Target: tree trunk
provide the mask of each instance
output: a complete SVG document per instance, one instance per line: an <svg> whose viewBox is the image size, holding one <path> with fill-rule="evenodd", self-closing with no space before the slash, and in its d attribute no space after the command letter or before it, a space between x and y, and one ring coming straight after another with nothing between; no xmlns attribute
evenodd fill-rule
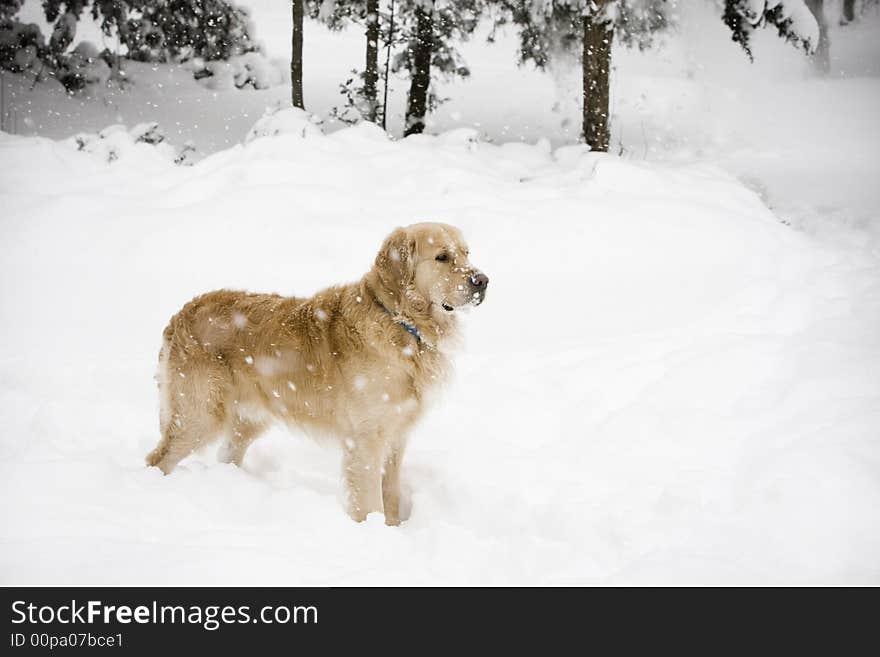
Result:
<svg viewBox="0 0 880 657"><path fill-rule="evenodd" d="M404 136L422 133L424 130L431 73L430 71L433 43L433 12L434 4L433 0L429 8L425 8L420 4L415 7L416 21L416 34L412 57L411 81L406 112Z"/></svg>
<svg viewBox="0 0 880 657"><path fill-rule="evenodd" d="M816 20L819 28L819 35L815 50L812 56L813 65L817 73L824 75L828 74L830 70L830 40L828 34L828 27L824 12L824 4L823 0L805 0L805 3Z"/></svg>
<svg viewBox="0 0 880 657"><path fill-rule="evenodd" d="M594 18L594 15L585 15L583 21L583 134L585 141L593 151L607 152L610 144L609 111L609 102L611 51L613 36L613 25L603 18Z"/></svg>
<svg viewBox="0 0 880 657"><path fill-rule="evenodd" d="M384 76L382 115L381 127L384 131L386 128L389 86L390 67L391 51L394 40L394 28L395 6L395 0L390 0L390 8L389 29L386 42L386 56Z"/></svg>
<svg viewBox="0 0 880 657"><path fill-rule="evenodd" d="M366 105L366 120L375 123L377 118L377 83L379 75L378 70L379 11L379 0L367 0L366 7L366 50L364 80L364 97Z"/></svg>
<svg viewBox="0 0 880 657"><path fill-rule="evenodd" d="M291 69L292 93L292 105L304 110L304 105L302 79L303 61L302 55L303 43L303 24L304 0L292 0L292 17L293 21L292 32L292 46Z"/></svg>
<svg viewBox="0 0 880 657"><path fill-rule="evenodd" d="M855 21L855 0L844 0L842 9L843 11L843 23L849 23Z"/></svg>

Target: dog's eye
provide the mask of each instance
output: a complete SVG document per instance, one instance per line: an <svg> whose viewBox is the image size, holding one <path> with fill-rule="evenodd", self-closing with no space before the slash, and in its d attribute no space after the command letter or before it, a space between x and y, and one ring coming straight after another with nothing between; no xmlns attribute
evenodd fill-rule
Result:
<svg viewBox="0 0 880 657"><path fill-rule="evenodd" d="M437 261L444 262L448 261L449 257L447 253L442 253L438 255L437 255L435 259Z"/></svg>

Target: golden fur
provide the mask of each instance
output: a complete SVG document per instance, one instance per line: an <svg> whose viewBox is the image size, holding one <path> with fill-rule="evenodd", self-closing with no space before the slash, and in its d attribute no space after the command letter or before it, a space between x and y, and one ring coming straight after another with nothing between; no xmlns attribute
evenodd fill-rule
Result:
<svg viewBox="0 0 880 657"><path fill-rule="evenodd" d="M161 441L146 459L167 474L196 448L222 435L227 439L220 458L240 466L249 444L275 419L311 432L335 436L342 441L348 512L358 522L370 512L383 510L387 524L400 523L400 468L408 432L420 416L430 392L442 382L449 368L447 349L457 330L455 308L483 301L488 279L469 263L467 248L458 229L444 224L424 223L396 229L385 241L370 271L357 283L328 288L309 298L219 290L194 298L173 317L164 331L159 370Z"/></svg>

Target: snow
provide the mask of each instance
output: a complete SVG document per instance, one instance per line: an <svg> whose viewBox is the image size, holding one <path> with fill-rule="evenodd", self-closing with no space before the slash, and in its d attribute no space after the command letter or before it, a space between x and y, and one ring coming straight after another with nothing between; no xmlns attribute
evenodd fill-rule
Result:
<svg viewBox="0 0 880 657"><path fill-rule="evenodd" d="M113 162L122 157L144 157L151 160L157 157L180 164L188 161L189 150L187 146L179 150L167 143L156 122L139 124L129 130L123 125L111 125L97 134L78 134L65 142L78 150L97 155L106 162Z"/></svg>
<svg viewBox="0 0 880 657"><path fill-rule="evenodd" d="M295 134L303 138L312 137L322 134L319 126L321 120L301 109L292 107L284 108L275 107L267 110L265 114L246 135L244 143L248 143L255 138L282 134Z"/></svg>
<svg viewBox="0 0 880 657"><path fill-rule="evenodd" d="M700 23L703 9L688 6L682 34L652 56L615 51L613 155L592 154L572 143L572 76L515 69L503 48L468 44L473 80L451 86L431 129L438 133L394 141L369 124L343 129L295 110L274 111L289 89L208 91L183 68L131 65L132 85L125 94L67 97L40 83L27 97L32 111L18 116L19 135L0 134L0 380L1 582L5 584L853 584L880 583L880 208L878 19L832 30L833 76L813 80L801 53L765 30L755 33L755 66L729 43L721 23ZM167 478L142 463L159 438L155 373L162 328L189 297L221 286L301 295L363 275L390 229L419 220L448 221L464 229L474 263L492 279L486 301L467 315L453 381L413 434L403 472L410 517L398 528L386 528L378 516L356 525L343 513L339 450L278 428L253 445L241 469L217 461L214 447L195 455ZM360 41L312 31L311 52L337 53L307 68L306 103L319 118L326 118L347 47L360 56ZM253 1L256 26L271 55L284 57L288 6ZM191 166L176 165L170 150L193 140L201 158ZM155 122L168 138L157 145L138 140ZM79 150L74 133L89 133L91 147Z"/></svg>
<svg viewBox="0 0 880 657"><path fill-rule="evenodd" d="M763 17L764 12L766 8L773 8L768 6L767 0L748 0L743 3L743 16L753 25L757 25Z"/></svg>
<svg viewBox="0 0 880 657"><path fill-rule="evenodd" d="M382 143L357 126L325 137L274 136L211 156L191 168L168 164L144 180L138 160L122 158L112 163L43 139L3 136L4 257L2 267L2 479L9 505L4 506L2 568L5 582L344 583L804 582L877 581L880 546L877 430L880 395L880 279L875 259L817 241L780 223L754 193L714 166L644 165L569 147L560 153L518 144L462 146L431 137ZM488 301L467 317L467 346L458 360L456 382L414 435L406 469L413 515L401 530L351 523L341 510L336 453L279 430L255 445L243 471L217 463L213 453L200 454L168 478L141 465L157 438L153 373L162 326L179 305L198 292L226 285L301 294L362 274L389 228L412 219L412 197L421 199L418 216L459 223L469 236L474 261L493 278Z"/></svg>

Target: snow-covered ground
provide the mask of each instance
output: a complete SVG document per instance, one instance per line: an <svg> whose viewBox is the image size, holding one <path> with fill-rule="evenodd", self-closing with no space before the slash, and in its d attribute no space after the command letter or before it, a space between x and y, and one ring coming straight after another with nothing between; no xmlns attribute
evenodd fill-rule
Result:
<svg viewBox="0 0 880 657"><path fill-rule="evenodd" d="M797 51L762 35L753 68L695 8L696 18L658 54L618 53L614 86L615 142L623 155L596 155L571 144L572 79L516 69L502 49L469 44L474 79L457 85L431 130L443 134L392 141L370 126L275 136L239 143L266 107L287 97L288 90L211 92L179 70L138 70L127 93L70 99L43 87L19 89L31 102L16 131L45 137L0 135L0 483L4 498L0 528L0 579L3 583L294 584L880 583L880 125L880 25L875 17L832 32L835 76L813 80ZM454 383L414 434L404 473L413 515L400 528L350 522L340 504L338 453L278 429L254 445L242 470L218 463L210 451L192 458L168 478L142 464L158 437L154 373L161 329L178 306L199 292L223 286L302 294L362 275L389 229L424 218L459 224L469 238L474 260L493 280L487 302L469 314ZM192 139L204 158L193 167L174 165L160 149L113 134L119 158L108 165L105 152L47 138L156 119L175 145ZM348 66L339 52L360 53L358 35L321 35L309 47L330 55L306 67L306 102L324 115ZM271 53L285 57L287 5L252 0L258 32Z"/></svg>
<svg viewBox="0 0 880 657"><path fill-rule="evenodd" d="M628 160L714 163L755 189L784 220L811 231L855 227L854 241L880 242L880 228L874 220L880 197L876 182L880 176L880 129L880 8L870 8L858 23L842 27L830 19L831 76L817 81L804 54L765 29L754 34L754 64L732 40L709 0L679 3L679 29L661 38L656 48L641 53L615 44L612 83L612 150ZM111 124L156 121L173 144L193 143L198 157L237 145L266 110L289 104L290 92L288 85L257 91L205 89L185 67L125 63L131 82L125 89L94 89L69 98L60 86L3 75L7 132L63 139L79 132L97 132ZM439 84L438 94L451 99L427 120L431 133L470 126L494 142L549 140L554 147L576 142L580 124L580 72L566 65L549 74L516 65L516 35L502 30L495 45L485 44L486 30L481 30L461 48L472 77ZM312 22L306 24L304 86L307 109L325 120L327 132L343 127L330 119L332 107L340 104L339 85L363 59L362 35L355 29L334 33ZM238 0L251 10L257 34L269 58L290 61L289 4L275 0ZM400 136L408 82L392 76L389 106L389 131ZM101 46L114 46L93 26L81 21L77 35ZM28 0L22 10L25 19L40 22L40 3ZM827 2L829 16L839 15L839 3Z"/></svg>

